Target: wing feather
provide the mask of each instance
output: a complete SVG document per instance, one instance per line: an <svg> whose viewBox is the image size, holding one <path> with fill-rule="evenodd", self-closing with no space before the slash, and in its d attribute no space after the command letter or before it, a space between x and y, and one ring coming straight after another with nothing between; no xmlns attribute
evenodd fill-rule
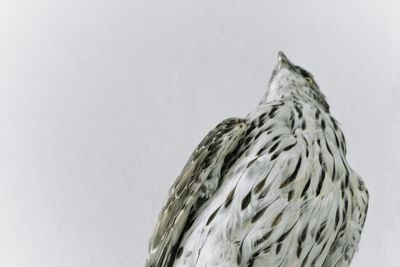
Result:
<svg viewBox="0 0 400 267"><path fill-rule="evenodd" d="M194 151L170 190L168 198L162 209L149 246L149 255L146 263L146 267L154 267L169 266L172 262L181 238L188 223L189 214L195 209L199 208L206 198L209 198L217 189L222 178L220 174L222 165L227 154L233 151L240 142L243 137L247 127L245 120L236 118L231 118L223 121L210 131Z"/></svg>

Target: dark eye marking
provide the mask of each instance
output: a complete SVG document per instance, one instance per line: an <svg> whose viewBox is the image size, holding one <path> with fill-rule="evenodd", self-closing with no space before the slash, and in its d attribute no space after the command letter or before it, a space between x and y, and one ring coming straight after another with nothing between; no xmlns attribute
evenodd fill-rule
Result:
<svg viewBox="0 0 400 267"><path fill-rule="evenodd" d="M295 66L296 71L304 77L312 77L311 73L310 73L304 69L298 66Z"/></svg>

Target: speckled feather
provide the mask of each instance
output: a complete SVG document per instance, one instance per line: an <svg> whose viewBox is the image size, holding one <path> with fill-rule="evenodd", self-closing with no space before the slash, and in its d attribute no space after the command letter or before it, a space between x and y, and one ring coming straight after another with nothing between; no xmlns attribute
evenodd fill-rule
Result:
<svg viewBox="0 0 400 267"><path fill-rule="evenodd" d="M160 216L160 220L152 239L149 256L146 266L294 266L349 266L357 248L368 209L368 192L361 178L349 165L346 159L346 142L338 123L329 113L329 106L311 74L291 62L280 52L278 65L273 73L267 93L257 108L243 120L239 120L246 130L221 131L218 127L209 134L194 153L170 192L170 196ZM200 152L220 138L220 145L207 164L201 164L210 152ZM233 133L233 142L223 136ZM212 180L212 185L206 185L208 180Z"/></svg>
<svg viewBox="0 0 400 267"><path fill-rule="evenodd" d="M220 171L226 154L235 149L235 148L245 134L246 124L243 119L231 118L225 120L216 126L203 140L192 154L180 175L176 180L169 193L169 196L159 217L159 220L150 242L150 254L146 266L169 266L173 260L171 256L177 253L177 247L181 236L187 225L190 216L190 212L197 208L214 193L221 181Z"/></svg>

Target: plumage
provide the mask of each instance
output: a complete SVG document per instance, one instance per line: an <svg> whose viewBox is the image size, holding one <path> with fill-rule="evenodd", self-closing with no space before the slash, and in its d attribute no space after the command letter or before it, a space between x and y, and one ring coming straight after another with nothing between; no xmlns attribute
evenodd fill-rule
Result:
<svg viewBox="0 0 400 267"><path fill-rule="evenodd" d="M233 118L225 120L216 126L203 140L192 154L181 174L176 180L170 191L169 196L159 217L159 221L150 242L150 256L145 266L169 266L173 260L170 256L176 254L181 236L191 216L191 212L196 209L211 196L221 182L221 169L225 156L235 148L243 136L247 126L244 120L240 119ZM208 225L216 214L217 209L207 222Z"/></svg>
<svg viewBox="0 0 400 267"><path fill-rule="evenodd" d="M170 191L168 199L162 211L151 241L146 267L175 266L324 266L349 266L357 248L368 209L368 192L361 178L349 165L346 159L346 142L337 121L330 115L328 103L310 73L300 67L293 65L280 51L279 62L272 75L268 91L256 109L244 119L231 119L223 122L210 132L194 152Z"/></svg>

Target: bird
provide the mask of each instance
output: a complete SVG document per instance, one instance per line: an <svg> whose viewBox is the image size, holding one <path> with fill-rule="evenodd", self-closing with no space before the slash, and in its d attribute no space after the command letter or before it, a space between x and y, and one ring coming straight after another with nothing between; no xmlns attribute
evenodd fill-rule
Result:
<svg viewBox="0 0 400 267"><path fill-rule="evenodd" d="M358 247L368 210L369 193L360 175L352 169L346 158L346 141L339 123L330 113L330 106L311 73L290 61L283 52L278 52L278 62L272 73L267 91L255 109L244 118L230 118L223 121L207 134L194 151L170 190L150 240L146 267L200 267L213 266L228 267L289 266L349 266Z"/></svg>

